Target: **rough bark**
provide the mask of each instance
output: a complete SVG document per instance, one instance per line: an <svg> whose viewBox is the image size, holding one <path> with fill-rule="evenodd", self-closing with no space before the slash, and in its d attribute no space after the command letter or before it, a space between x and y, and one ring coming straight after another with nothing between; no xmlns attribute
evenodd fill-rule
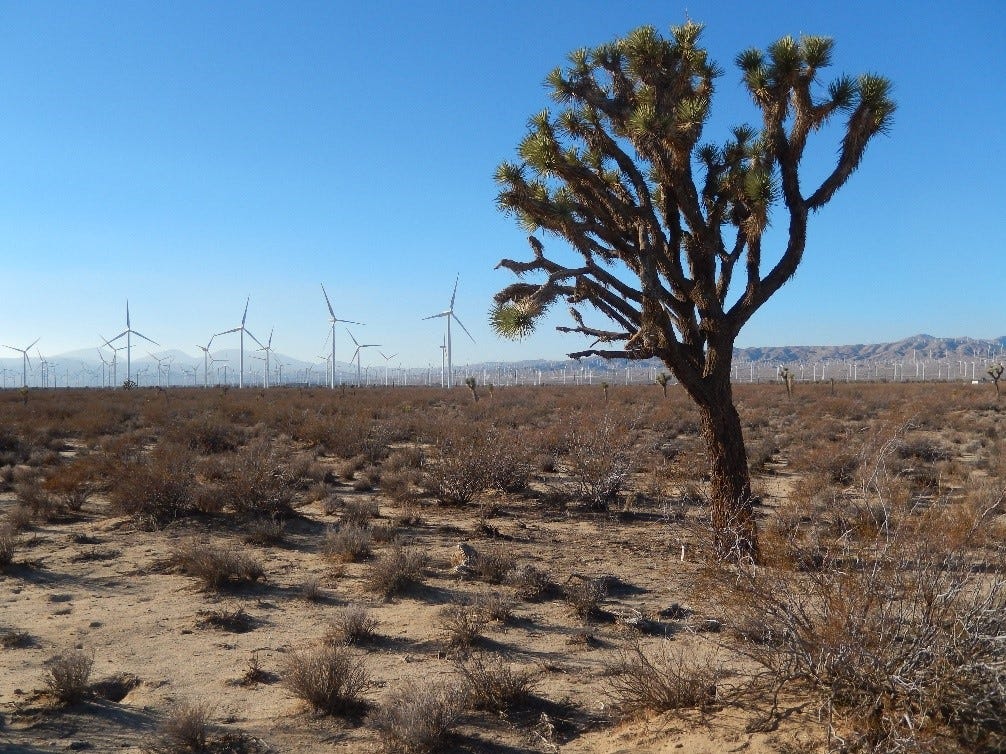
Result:
<svg viewBox="0 0 1006 754"><path fill-rule="evenodd" d="M715 349L710 355L715 368L698 379L685 379L681 382L700 410L700 422L709 455L711 520L714 537L714 548L718 557L724 560L737 562L743 560L758 561L759 550L757 528L748 462L740 417L734 405L730 375L730 358Z"/></svg>

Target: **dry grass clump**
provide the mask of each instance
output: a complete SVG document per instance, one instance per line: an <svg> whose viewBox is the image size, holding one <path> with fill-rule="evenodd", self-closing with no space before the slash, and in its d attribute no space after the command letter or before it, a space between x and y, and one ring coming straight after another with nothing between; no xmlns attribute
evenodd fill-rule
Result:
<svg viewBox="0 0 1006 754"><path fill-rule="evenodd" d="M332 643L346 645L360 645L369 643L377 637L376 631L379 621L371 616L366 608L350 605L335 612L327 638Z"/></svg>
<svg viewBox="0 0 1006 754"><path fill-rule="evenodd" d="M322 545L322 552L326 557L336 561L346 563L355 562L370 555L372 536L370 530L356 524L349 524L334 528L328 527Z"/></svg>
<svg viewBox="0 0 1006 754"><path fill-rule="evenodd" d="M25 648L33 646L35 642L34 638L26 631L7 629L9 630L0 630L0 649L12 649Z"/></svg>
<svg viewBox="0 0 1006 754"><path fill-rule="evenodd" d="M671 650L665 641L654 654L648 656L638 644L623 653L616 662L608 668L608 693L623 716L629 717L648 712L662 712L681 709L703 709L715 703L718 682L724 674L718 664L708 657L689 657L684 649Z"/></svg>
<svg viewBox="0 0 1006 754"><path fill-rule="evenodd" d="M264 576L264 569L252 556L232 549L216 549L212 544L195 539L189 539L179 542L173 549L170 556L170 564L185 574L200 579L207 590L219 590L229 586L240 586L256 582Z"/></svg>
<svg viewBox="0 0 1006 754"><path fill-rule="evenodd" d="M534 688L539 677L539 672L529 669L517 669L500 654L473 653L457 663L458 670L466 683L467 705L472 709L500 714L527 706L533 697Z"/></svg>
<svg viewBox="0 0 1006 754"><path fill-rule="evenodd" d="M77 703L89 695L89 688L88 684L94 660L93 654L77 651L69 651L49 658L43 679L46 689L50 696L60 704L67 705Z"/></svg>
<svg viewBox="0 0 1006 754"><path fill-rule="evenodd" d="M566 457L569 480L565 487L567 493L591 510L606 510L616 499L628 480L632 466L631 457L633 441L632 434L606 414L600 421L593 425L575 426L571 429L567 438L568 450Z"/></svg>
<svg viewBox="0 0 1006 754"><path fill-rule="evenodd" d="M244 633L253 629L256 624L255 619L241 607L231 610L199 610L197 625L202 628L214 628L235 633Z"/></svg>
<svg viewBox="0 0 1006 754"><path fill-rule="evenodd" d="M205 703L194 703L182 702L171 708L158 726L155 739L145 749L152 754L195 754L207 751L210 722L213 712L213 706Z"/></svg>
<svg viewBox="0 0 1006 754"><path fill-rule="evenodd" d="M459 685L450 681L436 681L423 684L409 682L393 693L371 718L371 722L378 731L383 749L388 754L431 754L445 748L449 741L452 727L456 724L464 709L463 695L464 691Z"/></svg>
<svg viewBox="0 0 1006 754"><path fill-rule="evenodd" d="M318 711L337 716L353 716L363 711L367 705L361 695L371 684L370 677L362 661L353 655L347 647L325 645L311 650L290 652L283 666L282 681L289 691Z"/></svg>
<svg viewBox="0 0 1006 754"><path fill-rule="evenodd" d="M368 574L366 581L367 588L387 599L402 592L408 588L422 582L424 578L423 572L428 562L428 556L422 551L402 546L399 542L394 544L374 562Z"/></svg>

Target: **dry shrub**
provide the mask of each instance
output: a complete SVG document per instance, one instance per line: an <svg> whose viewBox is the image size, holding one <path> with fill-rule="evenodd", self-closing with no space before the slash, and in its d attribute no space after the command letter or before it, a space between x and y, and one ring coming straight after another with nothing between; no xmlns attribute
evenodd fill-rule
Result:
<svg viewBox="0 0 1006 754"><path fill-rule="evenodd" d="M513 620L513 602L498 592L490 592L477 595L473 602L473 606L478 610L485 622L492 621L500 623L508 623Z"/></svg>
<svg viewBox="0 0 1006 754"><path fill-rule="evenodd" d="M138 516L155 524L163 523L192 513L194 500L193 468L195 463L195 455L189 448L175 444L159 444L149 455L133 458L113 467L109 497L114 507L124 513Z"/></svg>
<svg viewBox="0 0 1006 754"><path fill-rule="evenodd" d="M291 504L293 497L293 482L286 471L286 456L272 443L263 439L251 443L228 458L225 466L226 478L220 491L226 502L238 515L257 517L287 517L292 514Z"/></svg>
<svg viewBox="0 0 1006 754"><path fill-rule="evenodd" d="M35 639L28 632L19 630L5 629L7 630L0 630L0 649L10 649L27 648L35 645Z"/></svg>
<svg viewBox="0 0 1006 754"><path fill-rule="evenodd" d="M16 533L13 527L9 523L0 524L0 571L13 563L16 545Z"/></svg>
<svg viewBox="0 0 1006 754"><path fill-rule="evenodd" d="M322 547L322 551L325 556L338 562L346 563L355 562L369 556L371 552L371 533L369 529L353 524L341 526L336 529L329 527L326 532Z"/></svg>
<svg viewBox="0 0 1006 754"><path fill-rule="evenodd" d="M340 523L345 526L368 527L371 520L379 515L379 503L375 500L358 499L351 500L345 504L340 519Z"/></svg>
<svg viewBox="0 0 1006 754"><path fill-rule="evenodd" d="M435 497L439 503L452 505L464 505L478 498L487 488L489 483L488 464L485 445L476 437L459 435L441 441L438 445L438 454L435 460L427 465L421 483L424 490Z"/></svg>
<svg viewBox="0 0 1006 754"><path fill-rule="evenodd" d="M511 549L500 546L493 546L478 554L471 566L476 578L491 584L500 584L504 582L510 573L517 567L516 556Z"/></svg>
<svg viewBox="0 0 1006 754"><path fill-rule="evenodd" d="M371 491L378 486L381 480L381 473L379 468L375 466L367 466L357 474L352 484L353 489L359 492Z"/></svg>
<svg viewBox="0 0 1006 754"><path fill-rule="evenodd" d="M500 714L527 706L533 696L533 691L540 674L531 669L517 669L503 657L497 654L474 653L459 661L457 667L467 685L466 691L468 706L472 709Z"/></svg>
<svg viewBox="0 0 1006 754"><path fill-rule="evenodd" d="M362 661L354 656L347 647L323 646L302 652L294 651L288 655L283 667L282 682L292 694L311 705L313 709L335 716L353 716L364 710L366 705L361 695L371 686L370 677Z"/></svg>
<svg viewBox="0 0 1006 754"><path fill-rule="evenodd" d="M569 431L567 462L568 478L564 485L566 493L592 510L606 510L617 497L628 479L631 469L632 434L618 424L607 414L598 423L575 426Z"/></svg>
<svg viewBox="0 0 1006 754"><path fill-rule="evenodd" d="M382 470L381 475L381 492L396 502L405 503L412 503L418 498L417 488L421 478L421 473L412 468L404 468L399 470L392 471Z"/></svg>
<svg viewBox="0 0 1006 754"><path fill-rule="evenodd" d="M661 712L683 709L703 709L715 703L717 684L723 674L721 668L708 657L688 657L684 648L671 649L667 642L663 642L655 653L648 655L638 644L622 653L617 662L608 668L608 692L621 714L628 717L650 712Z"/></svg>
<svg viewBox="0 0 1006 754"><path fill-rule="evenodd" d="M588 620L601 614L600 606L606 595L605 580L600 578L589 578L573 575L563 587L563 597L576 615L583 620Z"/></svg>
<svg viewBox="0 0 1006 754"><path fill-rule="evenodd" d="M190 703L182 702L169 709L157 729L157 739L145 748L153 754L187 754L207 751L207 747L209 727L213 712L213 706L206 703Z"/></svg>
<svg viewBox="0 0 1006 754"><path fill-rule="evenodd" d="M424 684L409 682L392 694L371 719L374 726L378 731L384 751L388 754L431 754L446 748L452 728L464 710L463 691L458 684L447 681L437 681Z"/></svg>
<svg viewBox="0 0 1006 754"><path fill-rule="evenodd" d="M89 694L88 683L94 660L93 654L86 653L81 651L70 651L55 656L49 659L43 679L46 689L51 696L58 702L65 705L73 704L82 700Z"/></svg>
<svg viewBox="0 0 1006 754"><path fill-rule="evenodd" d="M43 484L45 490L55 495L61 505L71 511L79 511L94 492L95 482L94 483L95 466L88 456L81 456L66 464L56 467L50 474Z"/></svg>
<svg viewBox="0 0 1006 754"><path fill-rule="evenodd" d="M189 538L178 543L171 552L170 564L185 574L201 579L206 589L217 590L230 586L238 586L256 582L264 576L264 571L261 565L250 555L232 549L217 549L213 544Z"/></svg>
<svg viewBox="0 0 1006 754"><path fill-rule="evenodd" d="M540 600L550 593L555 586L547 573L529 564L520 564L507 573L505 583L513 588L517 596L521 599L528 601Z"/></svg>
<svg viewBox="0 0 1006 754"><path fill-rule="evenodd" d="M370 616L366 608L350 605L336 612L332 620L331 627L326 639L334 644L353 645L359 645L371 642L376 636L376 630L379 623L376 619Z"/></svg>
<svg viewBox="0 0 1006 754"><path fill-rule="evenodd" d="M282 543L285 537L285 526L282 520L254 519L245 526L243 538L245 543L263 546L277 545Z"/></svg>
<svg viewBox="0 0 1006 754"><path fill-rule="evenodd" d="M396 542L374 562L367 577L366 587L387 599L402 592L406 589L423 581L423 571L428 562L428 556L422 551L405 547Z"/></svg>
<svg viewBox="0 0 1006 754"><path fill-rule="evenodd" d="M480 639L485 620L483 612L476 606L469 604L461 604L455 603L443 607L439 612L438 621L441 630L445 635L446 644L452 648L468 648Z"/></svg>
<svg viewBox="0 0 1006 754"><path fill-rule="evenodd" d="M821 569L804 574L767 568L746 569L729 577L729 605L751 643L744 649L772 681L772 697L788 685L814 692L832 713L829 733L841 741L843 750L888 753L907 751L980 752L1002 751L1006 744L1002 713L1006 703L1006 553L1000 543L988 541L995 504L981 510L964 511L952 506L914 519L905 518L895 527L877 528L869 540L850 543Z"/></svg>
<svg viewBox="0 0 1006 754"><path fill-rule="evenodd" d="M215 414L201 414L187 421L174 425L169 431L167 436L201 454L218 454L232 451L238 448L244 438L240 428L231 423L225 418Z"/></svg>
<svg viewBox="0 0 1006 754"><path fill-rule="evenodd" d="M62 507L57 501L44 487L41 479L36 472L22 476L14 485L18 507L30 513L30 520L52 521L56 520L62 511Z"/></svg>

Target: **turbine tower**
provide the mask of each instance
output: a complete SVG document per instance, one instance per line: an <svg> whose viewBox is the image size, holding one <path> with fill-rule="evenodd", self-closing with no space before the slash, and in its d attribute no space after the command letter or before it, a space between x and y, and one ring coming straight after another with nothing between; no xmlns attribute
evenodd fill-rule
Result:
<svg viewBox="0 0 1006 754"><path fill-rule="evenodd" d="M330 379L330 388L335 389L335 331L336 323L340 322L350 324L354 324L363 325L364 323L346 320L342 320L336 317L329 298L322 282L321 286L330 315L331 333L330 331L331 341L331 361L332 365Z"/></svg>
<svg viewBox="0 0 1006 754"><path fill-rule="evenodd" d="M347 332L356 346L356 350L353 357L357 361L358 371L358 378L357 385L362 387L361 376L360 352L363 348L372 347L380 347L381 344L359 344L351 333L347 328ZM334 361L333 363L333 374L334 372Z"/></svg>
<svg viewBox="0 0 1006 754"><path fill-rule="evenodd" d="M398 355L397 353L389 355L385 355L382 351L379 351L380 355L384 358L386 362L385 377L385 386L389 385L388 376L389 362Z"/></svg>
<svg viewBox="0 0 1006 754"><path fill-rule="evenodd" d="M126 338L127 362L127 382L132 382L131 363L131 336L135 334L141 338L155 345L161 345L136 330L131 329L129 307L127 299L126 306L126 321L127 329L106 343L109 344L124 337Z"/></svg>
<svg viewBox="0 0 1006 754"><path fill-rule="evenodd" d="M39 337L38 339L23 349L8 345L3 346L15 351L21 352L23 357L22 374L22 387L27 387L26 379L27 365L30 364L30 360L28 356L28 351L38 343L40 339Z"/></svg>
<svg viewBox="0 0 1006 754"><path fill-rule="evenodd" d="M250 301L250 295L247 300L243 315L239 326L223 332L215 334L214 338L219 336L236 332L240 332L240 353L239 388L243 388L244 364L244 336L246 332L260 347L262 344L245 326L247 312Z"/></svg>
<svg viewBox="0 0 1006 754"><path fill-rule="evenodd" d="M115 347L109 341L99 334L99 337L104 345L112 350L112 357L111 368L112 366L110 387L115 387L117 384L117 353L121 350L125 350L125 346Z"/></svg>
<svg viewBox="0 0 1006 754"><path fill-rule="evenodd" d="M270 376L271 354L272 349L271 345L274 329L271 329L267 344L256 350L265 351L265 370L263 382L263 388L269 388L270 386L269 380Z"/></svg>
<svg viewBox="0 0 1006 754"><path fill-rule="evenodd" d="M451 298L449 308L442 312L422 318L426 320L443 317L446 319L446 348L447 370L447 388L453 387L452 359L451 340L451 319L455 320L473 342L475 343L474 338L460 320L454 313L454 307L459 278L458 274Z"/></svg>
<svg viewBox="0 0 1006 754"><path fill-rule="evenodd" d="M210 347L214 338L212 335L206 346L197 345L196 347L204 352L204 388L208 387L208 376L209 354Z"/></svg>

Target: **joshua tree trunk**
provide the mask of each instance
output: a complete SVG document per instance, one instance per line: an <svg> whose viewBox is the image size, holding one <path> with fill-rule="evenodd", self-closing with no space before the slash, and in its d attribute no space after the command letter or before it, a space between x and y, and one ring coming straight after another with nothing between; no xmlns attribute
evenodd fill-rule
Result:
<svg viewBox="0 0 1006 754"><path fill-rule="evenodd" d="M683 371L677 376L699 408L702 431L709 452L710 478L711 522L714 535L714 547L718 556L725 560L737 561L744 559L758 560L758 539L749 469L740 417L733 402L730 378L730 358L712 352L710 362L718 365L698 379ZM722 351L729 354L733 348L725 344Z"/></svg>
<svg viewBox="0 0 1006 754"><path fill-rule="evenodd" d="M702 428L710 455L711 488L710 492L712 525L714 536L714 545L718 555L725 560L758 559L757 530L754 513L748 464L739 416L730 398L730 386L728 382L722 390L726 397L699 404Z"/></svg>

